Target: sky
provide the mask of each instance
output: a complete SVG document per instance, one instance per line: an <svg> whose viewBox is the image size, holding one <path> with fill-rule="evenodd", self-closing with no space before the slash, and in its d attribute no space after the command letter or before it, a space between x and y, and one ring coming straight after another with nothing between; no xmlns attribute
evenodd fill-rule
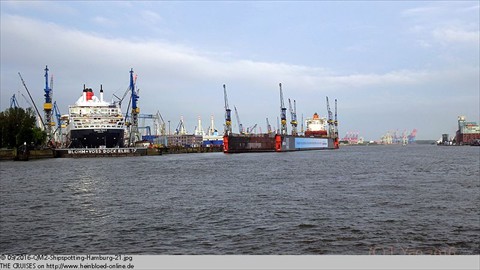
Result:
<svg viewBox="0 0 480 270"><path fill-rule="evenodd" d="M288 99L296 100L298 119L310 117L316 112L325 117L327 113L325 96L329 97L332 109L337 98L340 138L348 132L356 132L367 140L377 140L388 131L407 132L418 129L417 139L439 139L444 132L453 136L457 128L457 117L463 115L470 121L479 122L480 114L480 5L478 1L210 1L7 1L1 0L1 64L0 107L2 111L10 106L10 98L15 93L22 108L29 106L22 95L27 96L18 74L20 72L37 105L42 107L45 82L44 69L47 64L53 79L53 97L63 115L80 96L84 84L97 92L102 84L107 100L116 100L115 95L122 96L128 88L130 68L137 74L140 113L155 114L158 110L173 131L183 116L188 132L193 133L200 115L204 129L208 129L210 116L214 115L216 128L223 132L224 114L223 84L226 84L230 108L237 107L241 122L246 128L256 124L266 132L266 117L275 128L280 114L279 82L288 108ZM238 127L236 117L232 114L234 132Z"/></svg>

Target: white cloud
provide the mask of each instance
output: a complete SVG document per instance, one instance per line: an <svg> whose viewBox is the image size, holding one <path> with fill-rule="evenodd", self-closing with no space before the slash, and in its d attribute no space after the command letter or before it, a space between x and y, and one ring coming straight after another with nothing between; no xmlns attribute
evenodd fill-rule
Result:
<svg viewBox="0 0 480 270"><path fill-rule="evenodd" d="M155 24L161 21L161 16L158 14L152 11L148 10L143 10L140 14L140 18L137 19L143 20L146 24Z"/></svg>
<svg viewBox="0 0 480 270"><path fill-rule="evenodd" d="M113 27L118 25L119 24L115 21L102 16L94 16L96 17L92 18L92 21L100 26L104 26Z"/></svg>
<svg viewBox="0 0 480 270"><path fill-rule="evenodd" d="M42 97L43 68L47 63L55 77L54 99L64 105L63 110L77 98L84 83L92 87L103 84L107 97L114 93L121 96L128 85L128 72L131 67L139 74L138 85L141 90L140 105L143 113L152 113L160 110L165 119L172 119L172 125L181 114L194 125L198 114L205 120L214 112L218 123L223 113L222 83L227 84L231 106L238 105L244 125L261 121L267 116L273 122L278 113L278 83L283 82L286 97L297 99L299 108L307 114L324 108L324 97L339 98L346 129L361 129L357 126L365 115L362 110L368 111L372 106L394 117L397 109L401 112L414 108L417 103L426 100L434 103L436 95L444 95L445 90L457 90L449 87L463 83L464 89L455 93L461 96L478 96L478 84L471 86L471 80L478 82L478 69L450 70L400 70L379 74L347 74L322 67L313 67L284 63L260 62L244 59L233 59L223 52L205 54L191 47L158 41L114 39L68 29L57 25L15 16L6 15L1 17L1 106L5 108L11 95L19 86L17 72L21 71L39 101ZM49 33L49 39L44 39L44 33ZM404 100L412 100L412 104L405 104ZM429 92L426 97L422 92Z"/></svg>
<svg viewBox="0 0 480 270"><path fill-rule="evenodd" d="M453 43L468 43L474 45L478 45L480 41L480 35L479 31L469 31L464 29L449 27L450 28L436 29L432 31L433 37L442 42Z"/></svg>

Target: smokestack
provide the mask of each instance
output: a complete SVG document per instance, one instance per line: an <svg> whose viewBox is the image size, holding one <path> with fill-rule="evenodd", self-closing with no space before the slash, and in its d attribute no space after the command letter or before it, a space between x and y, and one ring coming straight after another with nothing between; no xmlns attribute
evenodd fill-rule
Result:
<svg viewBox="0 0 480 270"><path fill-rule="evenodd" d="M103 92L103 88L101 84L100 91L100 101L103 102L104 100Z"/></svg>
<svg viewBox="0 0 480 270"><path fill-rule="evenodd" d="M86 92L85 83L83 89L83 100L85 103L87 99Z"/></svg>

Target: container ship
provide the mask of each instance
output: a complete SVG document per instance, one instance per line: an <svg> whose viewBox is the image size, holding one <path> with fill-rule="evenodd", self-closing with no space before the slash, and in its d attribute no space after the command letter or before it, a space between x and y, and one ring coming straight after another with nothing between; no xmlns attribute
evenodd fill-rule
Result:
<svg viewBox="0 0 480 270"><path fill-rule="evenodd" d="M93 90L84 86L82 96L76 101L74 105L69 106L69 122L67 127L67 131L70 143L69 148L113 148L124 147L125 122L119 104L106 102L104 99L102 85L100 88L100 93L99 97L95 96Z"/></svg>
<svg viewBox="0 0 480 270"><path fill-rule="evenodd" d="M270 132L270 127L268 127L269 132L266 134L247 134L242 132L242 128L238 128L240 133L233 133L231 126L232 122L231 117L231 109L229 108L226 89L224 84L225 112L225 131L223 139L224 147L224 153L268 152L280 152L310 150L339 149L338 139L337 102L335 99L335 119L333 119L327 96L327 103L328 119L324 117L320 117L316 112L313 117L306 119L306 130L302 136L297 131L297 123L295 100L293 110L289 99L291 119L290 123L292 127L291 135L287 133L287 126L286 109L283 99L282 85L280 83L280 112L281 126L277 133Z"/></svg>

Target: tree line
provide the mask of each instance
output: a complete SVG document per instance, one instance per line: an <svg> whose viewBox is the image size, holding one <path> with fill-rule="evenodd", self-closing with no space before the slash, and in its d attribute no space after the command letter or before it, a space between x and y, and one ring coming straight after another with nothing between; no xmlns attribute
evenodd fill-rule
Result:
<svg viewBox="0 0 480 270"><path fill-rule="evenodd" d="M35 113L32 108L22 109L24 108L14 107L15 108L10 108L0 113L0 148L15 148L25 144L30 147L38 147L46 144L47 134L36 126L36 118Z"/></svg>

